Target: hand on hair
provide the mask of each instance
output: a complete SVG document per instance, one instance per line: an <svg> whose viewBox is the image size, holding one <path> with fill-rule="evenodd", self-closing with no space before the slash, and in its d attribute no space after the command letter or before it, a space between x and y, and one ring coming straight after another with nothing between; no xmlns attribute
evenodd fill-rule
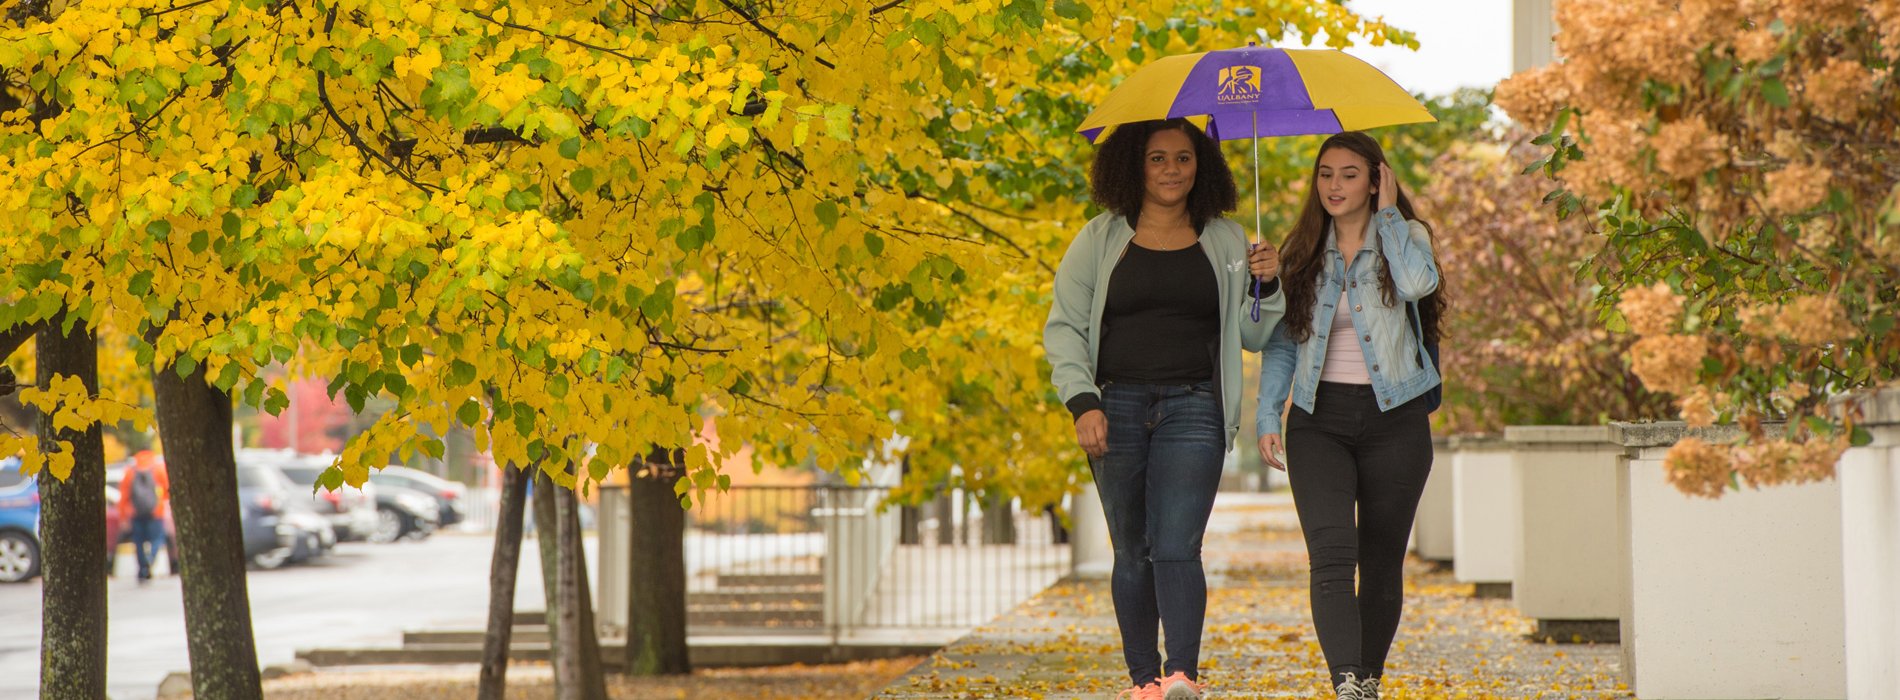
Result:
<svg viewBox="0 0 1900 700"><path fill-rule="evenodd" d="M1377 199L1377 210L1382 210L1386 208L1396 206L1398 201L1399 185L1398 181L1388 162L1383 162L1378 165L1379 173Z"/></svg>

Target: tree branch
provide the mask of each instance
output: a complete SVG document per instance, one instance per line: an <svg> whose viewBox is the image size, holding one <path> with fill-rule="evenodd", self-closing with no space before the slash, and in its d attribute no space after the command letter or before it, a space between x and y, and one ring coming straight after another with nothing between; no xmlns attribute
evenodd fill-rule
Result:
<svg viewBox="0 0 1900 700"><path fill-rule="evenodd" d="M915 192L906 192L906 196L931 202L943 207L954 215L967 221L975 226L986 235L1006 244L1025 258L1035 261L1043 269L1053 275L1056 269L1005 235L984 223L969 213L961 211L940 200Z"/></svg>
<svg viewBox="0 0 1900 700"><path fill-rule="evenodd" d="M41 329L43 322L30 322L16 325L0 330L0 362L6 358L21 345Z"/></svg>
<svg viewBox="0 0 1900 700"><path fill-rule="evenodd" d="M471 15L496 25L512 29L534 33L546 38L562 41L580 47L613 55L628 61L636 63L645 63L646 59L635 57L607 47L592 44L564 35L554 34L538 29L496 19L490 15L476 10L463 10Z"/></svg>
<svg viewBox="0 0 1900 700"><path fill-rule="evenodd" d="M184 4L167 7L163 9L149 9L141 10L141 14L142 18L150 18L160 16L168 13L181 11L212 2L212 0L196 0Z"/></svg>
<svg viewBox="0 0 1900 700"><path fill-rule="evenodd" d="M426 194L432 191L447 191L442 188L435 188L418 181L381 153L371 148L362 138L354 127L343 119L331 100L327 92L326 80L327 74L321 70L316 70L316 84L320 101L331 119L342 129L354 147L361 153L384 165L388 172L397 176ZM337 14L337 8L333 6L328 13L324 28L326 34L333 28Z"/></svg>
<svg viewBox="0 0 1900 700"><path fill-rule="evenodd" d="M721 4L743 18L750 24L782 47L792 52L801 54L806 53L785 40L773 30L765 26L756 18L741 8L735 5L729 0L718 0ZM828 68L836 70L836 66L822 57L813 57L816 62Z"/></svg>
<svg viewBox="0 0 1900 700"><path fill-rule="evenodd" d="M155 120L183 96L185 90L181 90L172 94L170 98L149 116L133 125L129 130L94 144L90 144L72 157L75 159L99 147L117 143L129 137L142 132Z"/></svg>

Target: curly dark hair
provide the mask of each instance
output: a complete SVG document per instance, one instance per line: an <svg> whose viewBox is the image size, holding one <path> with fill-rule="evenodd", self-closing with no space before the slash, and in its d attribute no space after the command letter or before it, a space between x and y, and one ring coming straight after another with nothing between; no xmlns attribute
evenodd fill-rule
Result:
<svg viewBox="0 0 1900 700"><path fill-rule="evenodd" d="M1364 133L1348 131L1333 135L1323 142L1314 159L1314 167L1308 179L1308 192L1294 226L1281 247L1281 277L1288 310L1282 321L1289 338L1302 343L1312 335L1314 320L1310 312L1317 303L1316 279L1325 261L1326 234L1333 219L1321 204L1317 179L1319 159L1329 150L1337 148L1349 150L1365 159L1371 167L1374 197L1378 188L1377 167L1386 160L1382 149L1376 140ZM1421 322L1428 342L1437 342L1440 337L1440 320L1448 311L1442 265L1439 288L1420 301ZM1384 261L1381 257L1377 262L1382 301L1388 306L1398 306L1395 284ZM1401 188L1397 194L1396 207L1405 219L1420 221L1409 195ZM1431 225L1422 221L1429 236L1435 236Z"/></svg>
<svg viewBox="0 0 1900 700"><path fill-rule="evenodd" d="M1097 151L1091 171L1092 197L1095 203L1112 212L1127 218L1132 226L1140 214L1146 195L1144 156L1150 138L1159 131L1176 130L1183 131L1194 145L1197 165L1194 188L1189 193L1186 206L1193 225L1198 229L1236 207L1238 199L1234 178L1217 143L1187 119L1170 119L1130 123L1117 127Z"/></svg>

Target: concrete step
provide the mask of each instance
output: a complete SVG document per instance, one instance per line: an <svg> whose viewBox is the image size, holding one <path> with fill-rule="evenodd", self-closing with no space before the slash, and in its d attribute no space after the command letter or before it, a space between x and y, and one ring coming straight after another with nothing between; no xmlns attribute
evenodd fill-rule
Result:
<svg viewBox="0 0 1900 700"><path fill-rule="evenodd" d="M823 573L721 573L716 575L717 584L719 589L770 587L796 587L815 586L821 589L824 584Z"/></svg>
<svg viewBox="0 0 1900 700"><path fill-rule="evenodd" d="M689 609L687 616L688 624L696 626L790 628L815 628L823 625L824 617L822 609L750 609L714 608L710 609Z"/></svg>
<svg viewBox="0 0 1900 700"><path fill-rule="evenodd" d="M751 590L721 590L709 592L694 592L688 594L688 606L725 606L751 604L821 606L823 599L823 588L763 587Z"/></svg>
<svg viewBox="0 0 1900 700"><path fill-rule="evenodd" d="M688 638L692 662L697 667L744 667L804 664L809 665L928 655L947 642L943 640L888 640L834 643L825 635L809 635L794 637L766 638L706 637ZM478 644L440 644L414 648L306 649L297 651L297 657L315 666L441 664L472 664L482 662L482 647ZM601 646L603 665L607 670L617 672L624 662L626 647L624 640L602 639ZM548 659L548 644L514 645L509 658L515 661L544 661Z"/></svg>
<svg viewBox="0 0 1900 700"><path fill-rule="evenodd" d="M515 611L513 614L513 622L516 626L529 625L546 625L546 612L541 610L532 610L530 611Z"/></svg>
<svg viewBox="0 0 1900 700"><path fill-rule="evenodd" d="M298 651L296 657L318 667L329 666L427 664L457 664L482 663L483 647L479 644L429 644L425 645L387 648L307 649ZM549 659L549 644L516 644L511 646L509 657L512 661L545 661ZM624 645L610 657L603 647L603 666L618 669L624 656Z"/></svg>
<svg viewBox="0 0 1900 700"><path fill-rule="evenodd" d="M417 630L403 632L403 647L449 644L483 644L486 638L486 630L466 629L456 630ZM549 643L551 633L546 625L517 625L510 634L511 646L525 643L542 644Z"/></svg>

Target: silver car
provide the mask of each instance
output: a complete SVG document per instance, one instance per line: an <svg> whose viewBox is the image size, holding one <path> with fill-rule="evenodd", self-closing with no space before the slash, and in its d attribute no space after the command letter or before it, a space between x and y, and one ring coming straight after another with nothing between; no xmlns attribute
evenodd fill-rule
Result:
<svg viewBox="0 0 1900 700"><path fill-rule="evenodd" d="M331 458L322 456L301 456L280 467L283 473L299 486L312 491L312 508L329 521L339 541L367 541L379 526L374 484L366 483L360 488L344 485L335 490L317 489L318 477L331 465Z"/></svg>

